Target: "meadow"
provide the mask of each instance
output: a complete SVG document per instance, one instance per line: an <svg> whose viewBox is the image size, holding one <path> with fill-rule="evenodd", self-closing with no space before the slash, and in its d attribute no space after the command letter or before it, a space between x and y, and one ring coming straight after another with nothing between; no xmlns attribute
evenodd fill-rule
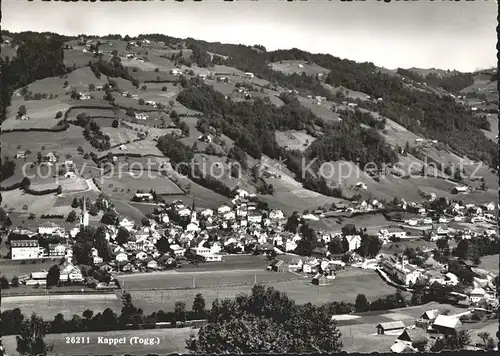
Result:
<svg viewBox="0 0 500 356"><path fill-rule="evenodd" d="M59 334L48 334L45 338L45 343L53 345L53 350L48 355L90 354L95 355L99 354L104 355L121 355L130 354L134 355L187 353L185 340L193 333L197 333L197 329L187 328L165 329L129 330L102 332L71 333ZM5 349L9 354L14 356L18 355L16 351L16 341L15 336L5 336L2 338ZM129 341L131 337L152 338L159 338L159 345L131 345ZM85 336L90 338L90 344L79 345L76 352L74 344L66 343L66 338L74 336ZM118 338L125 337L128 343L115 345L98 344L98 337L113 338Z"/></svg>
<svg viewBox="0 0 500 356"><path fill-rule="evenodd" d="M156 191L158 195L165 194L183 194L182 190L168 178L156 172L146 172L124 171L113 177L105 177L99 180L99 185L104 193L115 198L130 200L136 191L141 190L148 192L152 189Z"/></svg>
<svg viewBox="0 0 500 356"><path fill-rule="evenodd" d="M24 315L30 315L34 312L46 320L52 320L57 313L62 313L66 318L70 318L75 314L80 315L87 309L93 310L95 314L102 311L107 308L111 308L115 313L120 313L121 307L121 301L116 294L92 294L88 295L76 294L54 295L46 294L48 295L2 297L2 310L19 308Z"/></svg>
<svg viewBox="0 0 500 356"><path fill-rule="evenodd" d="M62 114L71 107L66 103L60 100L55 99L49 100L31 100L27 101L14 97L12 101L12 106L9 114L6 120L2 124L2 130L15 130L38 129L45 129L54 128L62 118L56 119L56 114L60 111ZM26 108L29 119L25 120L17 119L17 112L23 104Z"/></svg>

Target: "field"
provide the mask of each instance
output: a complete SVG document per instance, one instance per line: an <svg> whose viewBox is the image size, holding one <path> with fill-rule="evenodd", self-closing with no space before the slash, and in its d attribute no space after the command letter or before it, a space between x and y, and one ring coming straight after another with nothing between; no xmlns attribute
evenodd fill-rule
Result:
<svg viewBox="0 0 500 356"><path fill-rule="evenodd" d="M7 118L2 124L2 129L7 130L39 128L47 129L55 126L61 119L55 119L57 112L61 111L63 114L69 107L69 105L59 100L32 100L26 101L13 98L10 113ZM28 120L22 120L16 119L18 108L22 105L26 106L27 112Z"/></svg>
<svg viewBox="0 0 500 356"><path fill-rule="evenodd" d="M495 255L485 256L481 257L481 263L479 267L497 274L499 273L499 255L497 254Z"/></svg>
<svg viewBox="0 0 500 356"><path fill-rule="evenodd" d="M314 64L308 64L304 61L296 60L283 60L283 61L271 63L270 65L273 70L282 72L287 75L290 75L294 73L300 74L304 73L309 76L314 75L314 76L318 74L323 73L324 75L328 74L329 70L318 65ZM303 67L299 67L300 64Z"/></svg>
<svg viewBox="0 0 500 356"><path fill-rule="evenodd" d="M487 119L490 124L491 129L489 130L491 131L483 130L482 130L486 137L487 137L495 142L497 142L497 137L499 133L498 124L498 116L497 116L493 114L487 114Z"/></svg>
<svg viewBox="0 0 500 356"><path fill-rule="evenodd" d="M185 271L169 271L144 274L135 274L125 275L118 277L124 290L157 289L191 288L194 286L201 289L208 288L222 287L243 284L253 284L255 279L260 283L265 283L269 281L284 281L297 278L298 276L292 273L272 273L263 269L235 270Z"/></svg>
<svg viewBox="0 0 500 356"><path fill-rule="evenodd" d="M189 337L191 333L196 333L197 329L187 328L177 328L175 329L132 330L128 330L105 332L98 332L55 334L49 334L44 339L47 344L52 344L55 348L47 355L92 354L119 355L130 354L134 355L187 353L185 341ZM152 338L159 338L159 344L151 346L147 345L131 345L129 341L131 337ZM3 336L3 342L4 346L9 355L18 355L16 352L16 341L15 336ZM75 350L75 346L66 342L66 337L71 337L74 336L88 336L90 339L90 344L78 345L78 351ZM126 337L127 343L125 344L114 345L98 344L98 337L115 338Z"/></svg>
<svg viewBox="0 0 500 356"><path fill-rule="evenodd" d="M7 204L7 211L11 210L17 212L22 212L38 214L42 214L49 213L49 211L54 205L57 198L56 194L51 194L39 196L24 193L24 192L19 189L14 190L2 192L3 201L1 206L5 207ZM26 210L22 209L25 205L29 208Z"/></svg>
<svg viewBox="0 0 500 356"><path fill-rule="evenodd" d="M115 155L126 154L124 153L135 154L139 154L143 156L151 156L164 157L160 150L156 147L156 143L148 139L127 143L125 145L127 150L120 150L119 146L112 148L106 151L101 151L100 158L105 157L109 152ZM119 132L117 135L113 135L115 142L126 142L125 138L121 141Z"/></svg>
<svg viewBox="0 0 500 356"><path fill-rule="evenodd" d="M306 150L315 139L314 137L304 132L300 131L290 130L292 131L276 131L276 141L280 147L286 147L291 150L298 150L302 151Z"/></svg>
<svg viewBox="0 0 500 356"><path fill-rule="evenodd" d="M103 192L108 195L117 198L128 200L132 198L134 193L138 190L142 190L146 192L152 189L156 190L157 194L183 194L183 191L167 177L163 176L156 172L145 172L136 171L128 172L128 169L117 173L119 174L112 177L105 177L100 180L99 184Z"/></svg>
<svg viewBox="0 0 500 356"><path fill-rule="evenodd" d="M0 259L0 275L4 276L10 280L15 276L20 277L24 275L30 275L31 272L38 271L47 270L55 264L59 262L56 260L52 262L52 259L47 259L42 262L38 262L35 264L29 263L23 264L17 263L15 264L10 262L4 263Z"/></svg>
<svg viewBox="0 0 500 356"><path fill-rule="evenodd" d="M365 294L369 301L395 293L395 289L385 284L379 276L372 270L355 270L341 271L331 285L318 287L311 284L311 278L289 279L299 276L263 271L239 273L235 271L231 273L225 272L198 273L184 272L177 273L184 275L179 277L168 274L167 284L176 283L191 286L193 282L193 276L195 276L195 285L207 286L203 288L176 290L137 291L130 291L135 304L143 309L147 314L161 309L166 310L173 309L176 301L183 300L189 308L194 300L195 294L202 293L209 307L215 298L234 298L241 293L250 293L255 275L257 273L257 283L263 283L285 293L298 304L304 304L310 302L314 304L322 304L334 301L354 302L358 293ZM220 283L222 275L226 278L221 282L226 283L234 279L248 282L251 284L229 287L213 286ZM130 284L129 278L140 278L136 277L126 277L124 289L133 288ZM140 283L145 287L148 276L143 276ZM276 282L265 282L271 279L279 279L283 280ZM151 280L158 278L151 274ZM158 283L152 285L158 287Z"/></svg>
<svg viewBox="0 0 500 356"><path fill-rule="evenodd" d="M314 104L314 99L310 99L302 97L297 97L301 105L309 109L317 116L327 122L335 121L333 122L337 122L340 116L336 113L331 110L333 102L325 101L320 104Z"/></svg>
<svg viewBox="0 0 500 356"><path fill-rule="evenodd" d="M82 67L87 66L89 61L94 61L96 60L91 53L82 51L83 47L77 50L75 46L74 49L64 50L64 62L65 66L70 67L74 65L78 68Z"/></svg>
<svg viewBox="0 0 500 356"><path fill-rule="evenodd" d="M46 320L52 320L57 313L62 313L65 317L70 318L73 314L82 315L83 311L87 309L93 310L95 314L109 307L114 311L119 313L121 309L121 302L115 294L97 294L85 295L76 294L72 295L51 295L6 297L2 298L2 310L20 308L23 315L30 315L34 312Z"/></svg>

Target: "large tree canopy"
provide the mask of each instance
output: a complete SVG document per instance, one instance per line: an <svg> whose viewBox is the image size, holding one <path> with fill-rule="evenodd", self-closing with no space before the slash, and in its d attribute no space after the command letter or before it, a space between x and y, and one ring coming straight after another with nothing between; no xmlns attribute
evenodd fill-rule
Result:
<svg viewBox="0 0 500 356"><path fill-rule="evenodd" d="M207 324L201 328L197 337L192 336L187 341L187 346L191 351L205 353L253 353L257 352L278 353L337 352L341 350L340 332L326 309L308 304L304 306L298 306L284 294L271 288L258 285L252 289L252 294L239 296L234 300L215 300L210 311Z"/></svg>

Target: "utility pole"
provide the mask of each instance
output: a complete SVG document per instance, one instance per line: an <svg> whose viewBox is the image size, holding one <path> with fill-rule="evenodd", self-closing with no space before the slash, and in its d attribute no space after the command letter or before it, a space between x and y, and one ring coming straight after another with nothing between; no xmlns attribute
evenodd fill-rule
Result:
<svg viewBox="0 0 500 356"><path fill-rule="evenodd" d="M195 289L196 288L195 283L195 278L193 275L193 281L192 288Z"/></svg>
<svg viewBox="0 0 500 356"><path fill-rule="evenodd" d="M257 280L256 273L254 275L254 285L258 284L257 283Z"/></svg>

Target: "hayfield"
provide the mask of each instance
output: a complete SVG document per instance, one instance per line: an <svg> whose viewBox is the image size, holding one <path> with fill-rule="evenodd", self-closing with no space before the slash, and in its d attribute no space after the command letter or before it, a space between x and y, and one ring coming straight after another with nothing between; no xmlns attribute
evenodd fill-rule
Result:
<svg viewBox="0 0 500 356"><path fill-rule="evenodd" d="M495 142L497 142L497 137L499 133L498 124L498 116L493 114L487 114L487 119L490 124L490 131L484 130L482 130L486 137L487 137Z"/></svg>
<svg viewBox="0 0 500 356"><path fill-rule="evenodd" d="M497 274L499 273L499 255L497 254L495 255L485 256L481 257L481 263L479 267Z"/></svg>
<svg viewBox="0 0 500 356"><path fill-rule="evenodd" d="M129 354L137 355L154 354L172 354L176 353L183 354L189 352L185 347L185 340L188 339L191 333L196 333L197 329L188 328L140 330L125 330L106 332L97 332L54 334L48 334L44 339L47 344L52 344L55 348L47 355L92 354L120 355ZM131 345L129 341L131 337L152 338L159 338L160 341L158 345ZM17 356L16 349L16 341L15 336L3 336L3 343L8 354ZM98 337L113 338L118 338L125 337L128 343L115 345L98 344ZM66 343L66 337L90 337L90 343L78 345L78 352L75 351L75 345Z"/></svg>
<svg viewBox="0 0 500 356"><path fill-rule="evenodd" d="M78 68L87 66L89 61L96 61L96 58L94 58L92 53L88 52L83 52L83 48L79 49L73 48L75 49L64 50L64 63L66 67L70 66L71 68L74 64Z"/></svg>
<svg viewBox="0 0 500 356"><path fill-rule="evenodd" d="M147 172L131 171L129 172L124 170L118 175L109 178L107 177L101 178L99 184L104 193L117 198L128 200L132 199L134 193L138 190L148 191L152 189L156 191L159 194L183 194L183 191L167 177L163 176L156 172Z"/></svg>
<svg viewBox="0 0 500 356"><path fill-rule="evenodd" d="M57 196L54 194L43 195L39 196L27 194L19 189L14 190L2 192L2 206L8 205L8 208L6 210L14 209L12 211L19 212L39 214L48 214L50 209L54 206ZM27 206L27 210L22 209L25 206Z"/></svg>
<svg viewBox="0 0 500 356"><path fill-rule="evenodd" d="M327 122L338 121L340 116L336 113L331 110L332 106L334 103L329 101L325 101L320 104L314 104L314 99L310 99L298 96L297 98L301 105L309 109L317 116Z"/></svg>
<svg viewBox="0 0 500 356"><path fill-rule="evenodd" d="M273 70L282 72L287 75L290 75L294 73L299 74L304 73L309 76L314 76L321 73L325 75L329 73L329 70L318 65L314 64L309 64L305 61L297 60L283 60L283 61L271 63L270 66ZM301 65L302 67L298 66Z"/></svg>
<svg viewBox="0 0 500 356"><path fill-rule="evenodd" d="M40 316L47 320L52 320L57 313L62 313L66 317L70 317L74 314L81 315L85 309L93 310L95 314L102 311L107 308L110 308L118 314L121 309L121 302L115 294L93 294L87 295L76 294L72 295L50 295L28 296L15 296L2 298L2 310L19 308L23 314L27 316L35 312Z"/></svg>
<svg viewBox="0 0 500 356"><path fill-rule="evenodd" d="M125 154L127 153L132 154L139 154L143 156L153 156L164 157L160 150L156 147L156 143L148 139L138 141L125 144L127 150L120 150L119 145L118 147L114 147L109 150L101 152L99 156L101 158L105 156L109 153L116 155ZM118 142L120 141L120 138L117 134L114 139ZM123 140L124 144L127 140Z"/></svg>
<svg viewBox="0 0 500 356"><path fill-rule="evenodd" d="M314 137L302 131L291 130L289 131L276 131L276 140L279 146L284 147L288 147L291 151L296 149L302 151L306 150L309 146L315 139Z"/></svg>
<svg viewBox="0 0 500 356"><path fill-rule="evenodd" d="M27 101L16 99L12 100L12 106L9 114L6 120L2 124L2 130L24 129L37 128L41 128L45 129L55 127L61 119L55 119L56 114L60 111L64 114L65 111L69 109L69 105L58 100L33 100ZM27 111L28 120L21 120L16 118L17 114L17 111L22 104L26 107Z"/></svg>

